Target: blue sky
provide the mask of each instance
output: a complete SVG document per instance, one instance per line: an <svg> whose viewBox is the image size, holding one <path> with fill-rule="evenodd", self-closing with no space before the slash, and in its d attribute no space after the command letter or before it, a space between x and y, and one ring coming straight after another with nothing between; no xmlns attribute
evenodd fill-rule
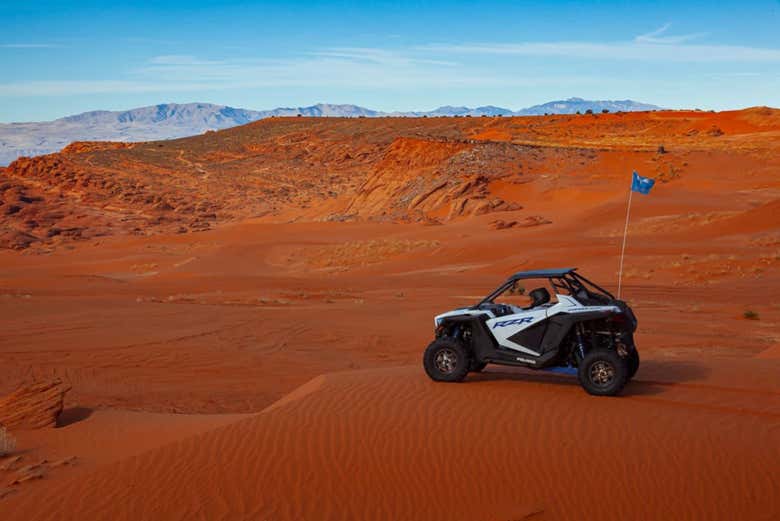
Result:
<svg viewBox="0 0 780 521"><path fill-rule="evenodd" d="M572 95L592 99L634 99L673 108L726 109L757 105L780 106L780 1L732 2L501 2L241 2L235 1L125 2L120 5L98 2L0 0L0 122L44 120L95 109L117 110L166 102L202 101L254 109L309 105L318 102L353 103L381 110L431 109L441 105L497 105L515 109Z"/></svg>

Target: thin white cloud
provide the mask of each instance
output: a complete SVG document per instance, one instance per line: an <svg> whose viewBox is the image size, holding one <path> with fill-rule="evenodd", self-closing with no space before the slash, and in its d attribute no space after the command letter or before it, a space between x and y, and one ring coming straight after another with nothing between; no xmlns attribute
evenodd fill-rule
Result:
<svg viewBox="0 0 780 521"><path fill-rule="evenodd" d="M161 83L114 80L62 80L60 81L27 81L6 83L0 84L0 96L17 97L29 97L66 96L92 94L134 93L155 92L170 92L204 90L210 88L210 84L193 82L185 84Z"/></svg>
<svg viewBox="0 0 780 521"><path fill-rule="evenodd" d="M680 44L706 36L706 33L695 33L680 35L670 35L666 34L671 25L669 22L659 28L651 32L637 36L634 41L638 43L663 44Z"/></svg>
<svg viewBox="0 0 780 521"><path fill-rule="evenodd" d="M57 48L62 46L57 44L41 43L7 43L3 44L0 44L0 48L15 49L25 49L48 48Z"/></svg>
<svg viewBox="0 0 780 521"><path fill-rule="evenodd" d="M177 45L183 42L176 40L160 39L156 38L140 37L125 37L120 39L126 42L140 44L148 44L171 45Z"/></svg>
<svg viewBox="0 0 780 521"><path fill-rule="evenodd" d="M118 77L94 80L17 81L0 84L0 96L62 96L115 93L220 91L234 89L304 87L311 89L331 87L349 89L435 89L444 90L462 87L527 87L604 85L605 79L596 69L592 75L567 72L569 68L551 66L544 75L509 57L551 57L588 59L602 61L673 62L780 63L780 49L679 43L681 37L666 36L668 24L633 41L610 43L575 42L556 42L494 43L447 45L438 44L394 50L362 47L342 47L321 49L282 59L203 58L186 54L168 54L155 56ZM497 55L503 57L499 65L489 64L479 55ZM613 83L620 78L608 80Z"/></svg>
<svg viewBox="0 0 780 521"><path fill-rule="evenodd" d="M62 81L25 81L0 84L0 96L66 96L80 94L209 91L250 88L327 87L381 89L445 89L468 86L477 87L500 86L509 88L568 84L582 85L600 82L598 76L579 76L566 74L538 75L521 75L505 70L478 70L449 61L434 60L381 49L361 48L341 48L324 50L285 60L258 59L254 60L240 59L206 60L187 55L166 55L153 57L143 66L132 71L126 80Z"/></svg>
<svg viewBox="0 0 780 521"><path fill-rule="evenodd" d="M625 60L655 62L702 63L780 62L780 49L725 45L708 45L669 43L649 43L645 41L598 43L570 41L541 43L534 42L516 43L436 44L419 47L420 50L451 54L477 54L508 55L534 57L555 57L578 58L608 61Z"/></svg>
<svg viewBox="0 0 780 521"><path fill-rule="evenodd" d="M153 65L170 65L179 66L183 65L185 66L218 65L224 62L219 61L207 60L202 60L190 55L160 55L152 58L149 63Z"/></svg>
<svg viewBox="0 0 780 521"><path fill-rule="evenodd" d="M209 82L216 88L306 86L310 87L327 86L382 88L425 87L439 87L473 85L496 85L504 83L520 85L536 85L544 82L546 78L517 78L501 71L490 73L469 70L453 61L436 60L409 55L405 53L372 48L332 48L313 52L309 54L288 59L246 59L202 60L192 57L154 57L146 66L134 71L139 77L154 78L155 82ZM562 81L558 78L552 81Z"/></svg>
<svg viewBox="0 0 780 521"><path fill-rule="evenodd" d="M312 56L339 58L347 60L364 61L380 64L411 65L415 64L448 66L456 66L458 62L415 57L403 53L374 48L356 47L338 47L329 49L316 51L309 54Z"/></svg>

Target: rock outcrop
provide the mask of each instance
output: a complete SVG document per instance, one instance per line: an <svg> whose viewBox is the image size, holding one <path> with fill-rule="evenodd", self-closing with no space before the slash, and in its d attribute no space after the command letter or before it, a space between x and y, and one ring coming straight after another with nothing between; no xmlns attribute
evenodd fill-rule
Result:
<svg viewBox="0 0 780 521"><path fill-rule="evenodd" d="M515 211L522 208L519 204L507 202L490 194L490 184L497 179L521 175L520 162L524 153L523 148L503 143L486 143L463 139L441 139L397 138L386 150L363 185L359 187L347 209L347 213L370 219L385 219L426 222L429 217L437 217L448 221L458 217L504 211Z"/></svg>
<svg viewBox="0 0 780 521"><path fill-rule="evenodd" d="M70 390L70 386L57 379L50 381L33 383L21 387L9 395L0 399L0 423L9 429L37 429L56 426L58 416L62 412L65 394Z"/></svg>

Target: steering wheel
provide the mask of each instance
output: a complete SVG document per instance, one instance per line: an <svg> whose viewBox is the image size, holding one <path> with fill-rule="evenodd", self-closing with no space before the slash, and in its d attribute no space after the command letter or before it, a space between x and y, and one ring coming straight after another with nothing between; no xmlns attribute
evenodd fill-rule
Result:
<svg viewBox="0 0 780 521"><path fill-rule="evenodd" d="M507 305L488 302L489 303L484 303L479 306L480 310L490 311L497 317L508 315L514 313L511 307Z"/></svg>

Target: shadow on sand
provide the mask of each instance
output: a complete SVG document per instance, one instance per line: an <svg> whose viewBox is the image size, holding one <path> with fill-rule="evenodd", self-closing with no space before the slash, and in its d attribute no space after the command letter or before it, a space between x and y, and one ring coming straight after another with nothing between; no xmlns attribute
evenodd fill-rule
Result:
<svg viewBox="0 0 780 521"><path fill-rule="evenodd" d="M57 418L57 427L59 428L68 426L84 420L90 417L93 411L92 409L84 407L72 407L63 410Z"/></svg>
<svg viewBox="0 0 780 521"><path fill-rule="evenodd" d="M626 396L656 395L664 392L676 384L696 381L705 379L710 373L710 369L702 364L688 360L684 361L666 360L644 360L641 364L639 369L633 380L626 385L621 395ZM483 373L470 374L464 382L504 381L521 381L539 383L547 383L551 385L574 386L580 387L576 376L570 376L528 369L497 366L491 366Z"/></svg>
<svg viewBox="0 0 780 521"><path fill-rule="evenodd" d="M642 362L634 380L625 387L624 395L651 395L660 394L677 384L704 380L710 374L711 369L697 362L689 360L647 360Z"/></svg>

